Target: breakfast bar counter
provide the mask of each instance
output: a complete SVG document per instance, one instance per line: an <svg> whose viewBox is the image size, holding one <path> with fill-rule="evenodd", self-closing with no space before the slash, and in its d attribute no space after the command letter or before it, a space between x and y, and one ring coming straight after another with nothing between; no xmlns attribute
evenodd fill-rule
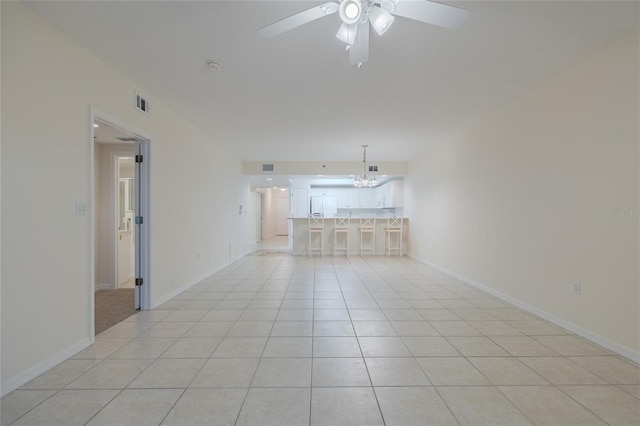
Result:
<svg viewBox="0 0 640 426"><path fill-rule="evenodd" d="M309 218L305 217L300 218L289 218L292 222L292 254L297 255L309 255ZM323 256L333 256L334 240L334 218L319 218L323 225ZM350 217L348 236L349 241L348 248L348 252L349 256L359 256L359 245L360 237L359 233L360 223L360 217ZM388 223L386 217L375 217L375 248L374 252L376 256L380 256L385 255L385 229ZM408 218L402 218L402 223L403 247L402 252L406 254L408 227ZM319 243L315 234L314 237L313 248L317 247ZM339 246L345 245L342 241L344 237L340 236ZM344 250L338 254L344 256ZM318 255L319 251L314 251L314 255Z"/></svg>

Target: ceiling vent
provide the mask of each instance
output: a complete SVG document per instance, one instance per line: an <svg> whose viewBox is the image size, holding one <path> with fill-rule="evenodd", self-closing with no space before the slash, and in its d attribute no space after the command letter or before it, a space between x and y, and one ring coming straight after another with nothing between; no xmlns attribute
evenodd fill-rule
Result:
<svg viewBox="0 0 640 426"><path fill-rule="evenodd" d="M149 114L150 108L149 102L138 93L136 92L135 96L136 98L136 105L135 103L136 109L137 109L147 114Z"/></svg>
<svg viewBox="0 0 640 426"><path fill-rule="evenodd" d="M262 171L265 172L274 172L274 164L262 164Z"/></svg>

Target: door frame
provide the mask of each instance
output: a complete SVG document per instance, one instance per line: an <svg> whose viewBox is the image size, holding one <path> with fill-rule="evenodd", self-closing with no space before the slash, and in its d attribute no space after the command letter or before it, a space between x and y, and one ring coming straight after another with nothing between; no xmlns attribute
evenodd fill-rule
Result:
<svg viewBox="0 0 640 426"><path fill-rule="evenodd" d="M256 207L256 244L261 244L263 237L263 212L264 194L259 190L255 191Z"/></svg>
<svg viewBox="0 0 640 426"><path fill-rule="evenodd" d="M88 326L91 343L95 342L95 330L94 326L95 316L95 220L95 156L94 123L96 119L125 132L133 134L140 138L139 147L144 159L140 169L140 178L136 182L136 190L139 195L139 205L136 205L136 215L144 217L143 228L137 241L136 248L140 264L136 271L136 275L144 278L144 283L140 289L140 310L151 310L152 282L150 263L151 238L150 234L151 224L150 206L151 200L150 170L151 148L151 136L123 121L94 107L90 107L88 124L89 132L89 212L92 212L89 216L89 276L87 282L89 319Z"/></svg>

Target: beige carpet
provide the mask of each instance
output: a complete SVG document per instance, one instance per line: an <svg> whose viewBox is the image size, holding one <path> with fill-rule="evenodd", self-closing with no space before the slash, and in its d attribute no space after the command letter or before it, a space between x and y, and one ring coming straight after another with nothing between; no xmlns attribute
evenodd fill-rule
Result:
<svg viewBox="0 0 640 426"><path fill-rule="evenodd" d="M96 291L95 294L95 333L96 335L124 320L138 311L134 307L134 289L124 288L125 289Z"/></svg>

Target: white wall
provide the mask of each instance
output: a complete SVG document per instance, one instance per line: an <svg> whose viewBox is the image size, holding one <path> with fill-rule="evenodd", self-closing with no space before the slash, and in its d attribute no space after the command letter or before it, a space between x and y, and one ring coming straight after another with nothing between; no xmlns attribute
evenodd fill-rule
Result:
<svg viewBox="0 0 640 426"><path fill-rule="evenodd" d="M248 205L249 182L242 174L242 164L225 149L169 109L158 99L133 83L18 2L0 2L1 11L2 97L2 233L1 370L3 394L26 381L89 344L91 333L89 303L93 278L90 274L89 216L75 216L75 202L90 202L91 136L90 107L95 108L123 121L151 137L151 201L149 221L151 228L151 298L153 306L226 264L249 249L252 221L246 213L239 215L239 205ZM134 110L133 100L136 89L147 97L152 108L149 116Z"/></svg>
<svg viewBox="0 0 640 426"><path fill-rule="evenodd" d="M433 146L421 157L410 163L406 191L411 218L411 255L467 278L542 311L630 357L637 359L640 345L639 266L639 129L638 32L623 37L557 76L448 142ZM572 282L582 283L582 296L572 295ZM621 217L610 217L608 212L632 210Z"/></svg>

